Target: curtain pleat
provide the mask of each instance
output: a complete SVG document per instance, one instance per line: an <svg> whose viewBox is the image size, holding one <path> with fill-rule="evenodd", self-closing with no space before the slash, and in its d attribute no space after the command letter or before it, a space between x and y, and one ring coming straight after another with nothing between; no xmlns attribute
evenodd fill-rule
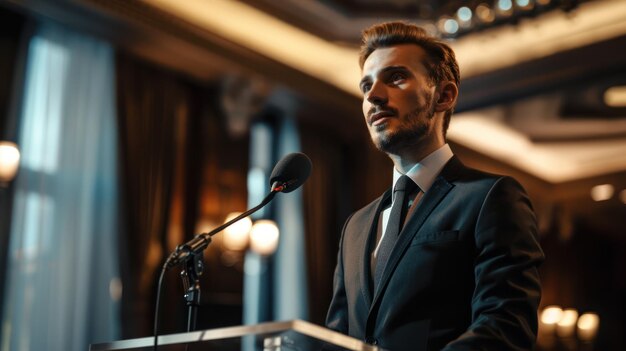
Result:
<svg viewBox="0 0 626 351"><path fill-rule="evenodd" d="M309 303L310 321L323 325L332 294L332 281L342 223L347 216L347 208L344 204L350 203L350 185L349 173L342 171L348 167L350 161L345 159L346 151L340 140L311 126L301 128L302 149L311 159L313 164L312 173L308 181L303 185L303 193L306 233L306 245L307 271L309 283Z"/></svg>
<svg viewBox="0 0 626 351"><path fill-rule="evenodd" d="M125 338L152 335L152 328L157 279L165 257L179 243L183 242L182 227L179 217L171 218L172 213L182 214L181 203L177 200L181 195L184 175L185 145L190 99L189 87L175 75L144 63L121 52L117 57L118 122L120 131L120 158L122 162L121 179L125 229L120 240L122 282L124 287L122 299L122 312L123 334ZM178 304L164 303L161 311L162 329L179 331L182 317ZM181 283L173 275L168 275L161 301L182 301Z"/></svg>

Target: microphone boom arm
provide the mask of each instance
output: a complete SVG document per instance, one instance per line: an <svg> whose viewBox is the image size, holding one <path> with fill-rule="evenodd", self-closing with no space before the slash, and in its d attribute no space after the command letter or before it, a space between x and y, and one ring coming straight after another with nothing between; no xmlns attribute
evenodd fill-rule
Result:
<svg viewBox="0 0 626 351"><path fill-rule="evenodd" d="M275 182L272 185L270 193L262 200L260 204L250 209L207 233L198 234L193 239L182 245L179 245L173 253L169 256L164 265L168 269L185 262L196 254L201 252L211 243L211 237L237 221L254 213L269 203L274 197L276 193L280 192L288 186L288 183Z"/></svg>

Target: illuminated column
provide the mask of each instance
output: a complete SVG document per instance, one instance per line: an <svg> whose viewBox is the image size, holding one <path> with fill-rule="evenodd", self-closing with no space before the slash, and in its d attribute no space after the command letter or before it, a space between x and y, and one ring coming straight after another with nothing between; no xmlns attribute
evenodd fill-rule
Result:
<svg viewBox="0 0 626 351"><path fill-rule="evenodd" d="M246 250L244 261L244 285L243 308L243 323L249 325L271 320L272 300L272 276L270 270L271 263L269 258L251 250ZM256 122L250 128L250 148L248 180L248 204L250 208L261 202L269 190L268 180L273 164L273 154L274 132L270 123ZM273 204L271 203L253 215L253 219L265 218L269 217ZM254 344L247 345L247 341L244 350L254 350Z"/></svg>

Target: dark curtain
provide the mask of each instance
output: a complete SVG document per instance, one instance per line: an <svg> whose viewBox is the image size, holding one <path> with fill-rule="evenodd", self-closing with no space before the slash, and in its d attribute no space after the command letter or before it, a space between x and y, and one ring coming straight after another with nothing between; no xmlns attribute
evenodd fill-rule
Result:
<svg viewBox="0 0 626 351"><path fill-rule="evenodd" d="M21 96L21 87L25 76L24 66L28 40L30 36L27 29L26 18L19 14L0 7L0 141L17 141L17 112ZM11 184L4 186L0 183L0 316L4 315L2 311L6 272L6 261L9 243L9 238L12 209L13 188Z"/></svg>
<svg viewBox="0 0 626 351"><path fill-rule="evenodd" d="M351 161L347 147L341 141L342 139L316 127L308 125L301 125L301 140L303 152L311 158L313 165L311 176L304 185L303 194L305 217L306 245L309 295L309 318L312 323L323 325L326 313L332 294L332 281L341 229L344 221L347 217L352 206L350 180Z"/></svg>
<svg viewBox="0 0 626 351"><path fill-rule="evenodd" d="M123 286L122 303L122 338L130 338L152 335L152 329L157 280L165 257L179 244L192 235L197 209L197 191L190 191L199 180L189 165L194 165L187 156L202 154L188 152L189 147L193 147L192 140L197 121L191 120L198 108L198 89L180 76L143 62L120 52L117 56L117 87L118 121L120 144L122 216L124 227L120 234L121 277ZM168 272L164 284L161 309L161 333L182 332L185 327L185 312L182 296L183 290L177 276L178 272ZM187 174L193 175L186 180Z"/></svg>

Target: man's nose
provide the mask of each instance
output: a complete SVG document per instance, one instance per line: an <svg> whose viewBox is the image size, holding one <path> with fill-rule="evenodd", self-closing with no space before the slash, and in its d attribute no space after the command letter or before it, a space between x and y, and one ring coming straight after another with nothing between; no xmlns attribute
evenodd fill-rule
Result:
<svg viewBox="0 0 626 351"><path fill-rule="evenodd" d="M367 101L374 105L383 105L387 103L388 99L387 93L384 85L379 82L375 82L367 93L366 97Z"/></svg>

